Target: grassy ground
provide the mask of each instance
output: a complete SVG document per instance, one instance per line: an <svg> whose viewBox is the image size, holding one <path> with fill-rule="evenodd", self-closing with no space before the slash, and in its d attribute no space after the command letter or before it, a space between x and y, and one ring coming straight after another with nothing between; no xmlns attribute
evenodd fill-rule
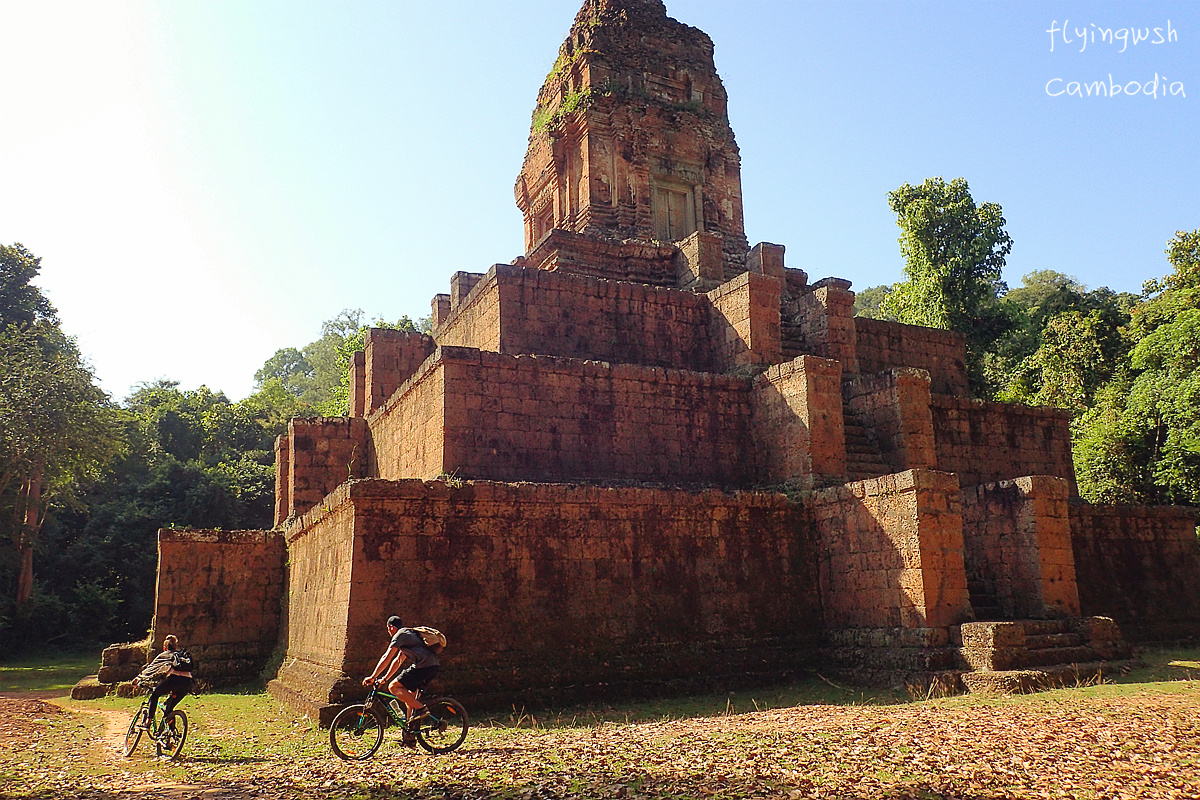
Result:
<svg viewBox="0 0 1200 800"><path fill-rule="evenodd" d="M17 692L40 691L70 693L71 688L84 676L95 673L99 665L99 651L93 649L43 654L25 658L9 663L0 663L0 692Z"/></svg>
<svg viewBox="0 0 1200 800"><path fill-rule="evenodd" d="M477 721L461 751L439 758L403 749L392 732L376 759L360 764L343 763L330 754L325 732L292 715L258 690L204 694L183 701L193 725L181 763L158 762L145 740L131 759L122 758L117 748L137 700L53 701L64 710L25 714L25 726L6 742L0 729L0 798L23 798L156 796L239 799L261 796L331 798L435 797L494 798L608 797L635 800L657 797L806 797L1017 798L1200 797L1200 648L1145 652L1141 669L1096 684L1016 697L911 698L904 693L838 687L819 678L770 690L532 713L521 710ZM74 661L0 665L0 686L57 690L79 665Z"/></svg>

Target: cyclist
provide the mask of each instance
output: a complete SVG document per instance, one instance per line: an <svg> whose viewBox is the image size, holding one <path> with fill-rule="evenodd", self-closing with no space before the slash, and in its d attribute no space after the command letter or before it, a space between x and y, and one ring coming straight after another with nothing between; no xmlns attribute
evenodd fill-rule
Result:
<svg viewBox="0 0 1200 800"><path fill-rule="evenodd" d="M390 642L371 675L363 680L363 686L369 686L373 683L387 683L388 690L406 704L409 723L428 713L416 695L417 691L425 688L437 674L440 664L436 654L426 645L422 636L411 628L404 628L400 616L394 615L388 618L386 625ZM404 744L415 748L415 737L407 733L403 737ZM403 670L396 674L405 661L410 662Z"/></svg>
<svg viewBox="0 0 1200 800"><path fill-rule="evenodd" d="M180 700L191 690L193 679L190 669L181 666L178 656L178 639L174 634L165 636L162 652L149 662L135 680L140 684L148 683L161 676L166 676L152 691L149 702L149 718L142 721L141 727L152 730L158 701L163 695L170 693L164 707L164 720L168 718Z"/></svg>

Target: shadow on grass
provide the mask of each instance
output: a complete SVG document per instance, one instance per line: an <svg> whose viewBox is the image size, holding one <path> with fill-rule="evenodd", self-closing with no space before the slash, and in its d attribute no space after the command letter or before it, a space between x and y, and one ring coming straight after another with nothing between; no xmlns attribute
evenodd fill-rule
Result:
<svg viewBox="0 0 1200 800"><path fill-rule="evenodd" d="M281 759L249 756L198 756L188 755L185 751L179 759L179 763L189 763L223 765L256 764L264 764L277 763Z"/></svg>
<svg viewBox="0 0 1200 800"><path fill-rule="evenodd" d="M725 693L674 697L622 699L607 703L593 703L550 708L513 707L509 712L484 712L474 715L477 727L562 728L608 724L630 724L710 717L714 718L744 713L811 705L855 706L894 705L913 701L913 697L905 690L841 685L814 672L804 678L788 684L743 689Z"/></svg>

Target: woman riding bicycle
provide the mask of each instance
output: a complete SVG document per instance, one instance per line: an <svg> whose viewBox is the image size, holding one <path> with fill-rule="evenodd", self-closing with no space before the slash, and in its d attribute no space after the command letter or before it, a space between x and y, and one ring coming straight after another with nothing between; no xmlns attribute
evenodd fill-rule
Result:
<svg viewBox="0 0 1200 800"><path fill-rule="evenodd" d="M154 722L153 718L158 701L163 695L170 694L164 705L164 719L169 718L178 702L190 691L193 681L190 665L185 666L181 660L177 637L173 634L165 637L162 650L142 671L135 680L139 683L147 683L162 675L166 676L152 691L149 702L149 719L143 720L141 727L151 730Z"/></svg>

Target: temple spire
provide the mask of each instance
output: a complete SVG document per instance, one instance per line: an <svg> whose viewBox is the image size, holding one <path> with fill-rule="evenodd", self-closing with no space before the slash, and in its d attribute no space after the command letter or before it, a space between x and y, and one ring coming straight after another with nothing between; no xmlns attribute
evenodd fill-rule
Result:
<svg viewBox="0 0 1200 800"><path fill-rule="evenodd" d="M712 41L704 32L668 17L661 0L585 0L537 97L524 164L516 185L516 201L523 214L527 254L554 228L604 239L675 243L698 231L720 236L726 262L740 263L747 249L742 213L739 152L727 116L727 94L714 66Z"/></svg>

